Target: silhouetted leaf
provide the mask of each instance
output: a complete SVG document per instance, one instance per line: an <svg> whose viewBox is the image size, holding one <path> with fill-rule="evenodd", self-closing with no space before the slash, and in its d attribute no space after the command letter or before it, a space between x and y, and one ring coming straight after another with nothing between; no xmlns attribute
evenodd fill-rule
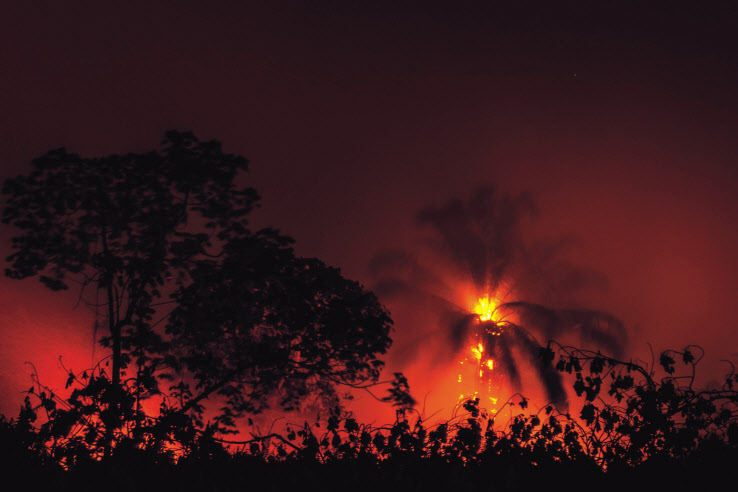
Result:
<svg viewBox="0 0 738 492"><path fill-rule="evenodd" d="M669 356L665 352L660 355L659 363L668 374L672 374L676 371L673 366L675 362L673 358Z"/></svg>

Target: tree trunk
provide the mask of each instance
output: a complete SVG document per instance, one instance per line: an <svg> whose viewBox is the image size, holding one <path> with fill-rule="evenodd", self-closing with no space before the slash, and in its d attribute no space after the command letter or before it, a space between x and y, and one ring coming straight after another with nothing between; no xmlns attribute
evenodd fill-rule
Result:
<svg viewBox="0 0 738 492"><path fill-rule="evenodd" d="M108 326L110 331L112 343L112 364L110 406L110 414L109 421L105 425L105 436L104 457L109 458L112 454L112 448L115 431L118 425L120 409L121 363L121 328L118 322L115 310L115 295L113 289L113 276L112 269L106 264L106 270L104 274L104 285L107 293L108 315ZM105 228L103 228L102 238L103 252L107 261L110 257L110 252L108 247Z"/></svg>

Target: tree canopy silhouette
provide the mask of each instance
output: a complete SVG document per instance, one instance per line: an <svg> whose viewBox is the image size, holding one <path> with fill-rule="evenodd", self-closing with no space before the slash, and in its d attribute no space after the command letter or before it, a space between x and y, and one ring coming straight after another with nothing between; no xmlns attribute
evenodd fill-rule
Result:
<svg viewBox="0 0 738 492"><path fill-rule="evenodd" d="M225 399L219 423L232 426L234 417L262 410L276 394L278 405L291 410L307 397L317 394L335 398L335 385L344 384L360 387L377 383L383 363L377 358L390 347L391 318L374 295L316 259L295 257L291 239L271 229L250 231L247 217L260 200L254 188L239 185L248 163L244 157L223 152L219 141L199 141L191 132L167 132L160 150L87 159L58 148L34 160L31 173L6 180L2 191L7 197L1 220L21 231L14 239L6 275L16 280L36 276L50 289L80 288L80 299L87 300L90 289L98 289L105 299L96 306L105 310L108 332L101 342L112 349L110 375L103 368L95 378L85 373L85 388L76 401L92 398L98 406L99 422L88 426L89 437L109 453L127 420L134 419L139 430L145 426L140 401L163 392L159 382L176 378L180 383L169 388L178 398L168 400L168 412L201 414L205 399L220 393ZM77 418L86 407L80 402Z"/></svg>

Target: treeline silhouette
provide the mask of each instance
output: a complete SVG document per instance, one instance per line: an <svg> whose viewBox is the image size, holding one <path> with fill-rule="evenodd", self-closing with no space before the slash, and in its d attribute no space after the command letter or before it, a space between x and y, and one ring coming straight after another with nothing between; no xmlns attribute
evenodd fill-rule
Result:
<svg viewBox="0 0 738 492"><path fill-rule="evenodd" d="M202 423L195 414L172 422L165 408L160 415L147 415L145 427L131 420L123 427L143 435L119 439L108 457L102 457L102 446L71 414L99 415L102 405L96 387L111 384L102 370L81 379L70 376L69 384L77 386L66 400L50 393L38 381L30 390L17 418L0 420L2 463L15 475L60 490L96 490L103 486L110 490L239 490L256 487L260 490L375 490L379 488L397 490L529 490L540 486L548 489L637 490L699 490L733 476L738 452L738 374L727 374L721 388L695 389L696 368L703 355L699 346L661 353L658 368L620 360L595 352L550 343L541 349L540 358L573 381L573 414L550 405L534 411L525 397L516 394L495 413L483 409L478 399L463 401L449 420L428 425L413 408L399 408L393 425L376 426L360 422L337 407L323 420L288 425L283 431L253 436L245 441L231 441L216 426Z"/></svg>

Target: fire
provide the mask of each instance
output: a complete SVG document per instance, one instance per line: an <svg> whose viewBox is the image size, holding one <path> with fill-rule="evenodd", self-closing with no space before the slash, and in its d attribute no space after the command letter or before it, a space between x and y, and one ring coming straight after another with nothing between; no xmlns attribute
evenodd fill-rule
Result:
<svg viewBox="0 0 738 492"><path fill-rule="evenodd" d="M480 343L476 346L478 347L473 347L471 350L477 360L481 360L482 357L484 353L484 346Z"/></svg>
<svg viewBox="0 0 738 492"><path fill-rule="evenodd" d="M485 297L480 298L474 308L473 312L478 315L480 321L488 321L493 320L493 316L495 315L495 311L498 303L493 299L488 296L483 296Z"/></svg>
<svg viewBox="0 0 738 492"><path fill-rule="evenodd" d="M497 398L489 395L493 391L492 384L492 371L494 370L495 362L488 352L489 347L485 346L485 339L489 340L488 336L501 336L501 328L499 315L496 311L500 303L496 298L486 295L477 299L472 312L477 315L475 334L464 360L460 361L461 366L466 361L473 362L474 371L467 380L475 380L475 390L467 394L462 393L459 399L475 398L480 396L480 391L485 386L482 396L486 392L488 401L494 406L497 402ZM458 374L458 383L462 383L462 375Z"/></svg>

